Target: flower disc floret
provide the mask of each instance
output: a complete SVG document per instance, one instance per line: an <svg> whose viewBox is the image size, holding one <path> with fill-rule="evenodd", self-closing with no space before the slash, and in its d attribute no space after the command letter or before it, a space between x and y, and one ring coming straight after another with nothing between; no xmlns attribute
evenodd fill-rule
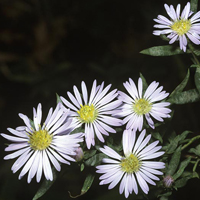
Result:
<svg viewBox="0 0 200 200"><path fill-rule="evenodd" d="M182 19L177 21L172 25L171 24L171 28L175 31L177 32L177 34L181 36L181 35L185 34L189 31L191 27L191 23L190 20L186 20Z"/></svg>
<svg viewBox="0 0 200 200"><path fill-rule="evenodd" d="M76 112L79 114L80 120L84 123L92 123L96 118L98 114L98 112L95 108L93 104L91 106L87 105L81 105L81 109Z"/></svg>
<svg viewBox="0 0 200 200"><path fill-rule="evenodd" d="M125 158L122 158L121 162L120 166L121 165L122 172L123 171L127 173L131 173L136 172L138 171L140 166L138 158L134 155L133 154L129 154L131 155Z"/></svg>
<svg viewBox="0 0 200 200"><path fill-rule="evenodd" d="M34 132L29 134L29 139L30 147L34 150L43 150L49 147L52 141L52 135L49 134L47 130L40 130L38 131L34 131Z"/></svg>
<svg viewBox="0 0 200 200"><path fill-rule="evenodd" d="M149 102L149 101L142 98L137 100L136 100L134 104L133 105L133 109L137 115L142 115L146 114L150 112L152 108L152 103Z"/></svg>

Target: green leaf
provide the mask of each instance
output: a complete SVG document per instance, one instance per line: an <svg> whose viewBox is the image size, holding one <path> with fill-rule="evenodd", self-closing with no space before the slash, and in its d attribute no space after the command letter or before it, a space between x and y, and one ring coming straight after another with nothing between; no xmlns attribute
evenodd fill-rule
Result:
<svg viewBox="0 0 200 200"><path fill-rule="evenodd" d="M197 12L198 2L198 0L192 0L190 1L191 5L191 11L195 13Z"/></svg>
<svg viewBox="0 0 200 200"><path fill-rule="evenodd" d="M145 78L144 77L140 72L140 78L142 79L143 85L143 92L146 91L146 90L148 86L148 85Z"/></svg>
<svg viewBox="0 0 200 200"><path fill-rule="evenodd" d="M197 67L196 70L194 80L195 78L195 84L198 91L200 94L200 67Z"/></svg>
<svg viewBox="0 0 200 200"><path fill-rule="evenodd" d="M194 154L200 157L200 143L197 147L196 145L196 148L192 148L188 151L191 153L195 153Z"/></svg>
<svg viewBox="0 0 200 200"><path fill-rule="evenodd" d="M193 64L189 67L192 68L196 68L200 66L196 64L195 64Z"/></svg>
<svg viewBox="0 0 200 200"><path fill-rule="evenodd" d="M101 163L102 159L105 158L105 154L101 153L97 154L96 154L87 160L85 162L86 165L91 166L95 166Z"/></svg>
<svg viewBox="0 0 200 200"><path fill-rule="evenodd" d="M181 176L185 169L188 165L190 163L191 157L188 157L188 158L181 162L179 169L173 176L174 180L175 180Z"/></svg>
<svg viewBox="0 0 200 200"><path fill-rule="evenodd" d="M83 171L85 166L84 166L83 162L80 167L80 171Z"/></svg>
<svg viewBox="0 0 200 200"><path fill-rule="evenodd" d="M91 174L88 174L84 182L83 186L81 190L81 193L78 195L74 196L73 197L69 191L68 191L71 198L76 198L86 193L90 188L94 180L95 176Z"/></svg>
<svg viewBox="0 0 200 200"><path fill-rule="evenodd" d="M157 197L162 197L158 199L162 200L161 199L163 200L166 199L168 199L168 198L172 193L172 191L168 191L170 192L167 192L163 194L158 195Z"/></svg>
<svg viewBox="0 0 200 200"><path fill-rule="evenodd" d="M38 199L42 196L48 191L55 181L57 177L56 175L56 171L53 167L52 169L53 175L53 181L50 181L45 179L42 184L33 198L33 200L37 200Z"/></svg>
<svg viewBox="0 0 200 200"><path fill-rule="evenodd" d="M182 92L183 90L186 86L188 82L190 76L190 72L188 68L188 71L184 79L175 89L170 95L170 97L172 97L178 93Z"/></svg>
<svg viewBox="0 0 200 200"><path fill-rule="evenodd" d="M59 95L56 93L57 104L61 102L62 104L62 102Z"/></svg>
<svg viewBox="0 0 200 200"><path fill-rule="evenodd" d="M166 170L166 175L171 175L172 177L175 172L179 164L181 155L181 146L179 146L176 150L172 156L172 157Z"/></svg>
<svg viewBox="0 0 200 200"><path fill-rule="evenodd" d="M153 56L168 56L180 54L184 54L184 53L179 47L175 47L172 45L166 45L164 46L157 46L146 49L141 51L140 53Z"/></svg>
<svg viewBox="0 0 200 200"><path fill-rule="evenodd" d="M163 141L162 137L159 132L153 132L151 133L154 138L158 140L162 143L163 143Z"/></svg>
<svg viewBox="0 0 200 200"><path fill-rule="evenodd" d="M179 144L179 143L185 139L189 132L190 133L192 132L190 131L185 131L181 134L176 136L174 139L170 140L170 143L166 152L166 153L170 154L173 153Z"/></svg>
<svg viewBox="0 0 200 200"><path fill-rule="evenodd" d="M183 177L175 181L174 187L176 188L180 188L185 186L188 180L194 178L198 177L198 174L195 172L185 172L183 175Z"/></svg>
<svg viewBox="0 0 200 200"><path fill-rule="evenodd" d="M84 154L84 159L86 160L91 157L95 155L97 151L98 150L87 150L89 151L85 151Z"/></svg>
<svg viewBox="0 0 200 200"><path fill-rule="evenodd" d="M169 102L173 104L184 104L196 102L200 100L200 95L197 89L192 89L187 91L181 92L179 92L171 97L171 98L168 99L168 103Z"/></svg>

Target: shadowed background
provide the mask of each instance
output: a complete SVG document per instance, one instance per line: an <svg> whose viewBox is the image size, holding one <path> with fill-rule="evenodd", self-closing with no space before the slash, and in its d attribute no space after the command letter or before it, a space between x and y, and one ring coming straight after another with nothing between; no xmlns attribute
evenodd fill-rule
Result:
<svg viewBox="0 0 200 200"><path fill-rule="evenodd" d="M0 133L8 133L7 127L15 127L23 124L22 120L18 117L18 113L23 113L32 118L32 107L36 107L38 103L42 103L44 120L50 107L56 107L56 93L65 97L67 91L72 91L73 84L80 88L80 84L83 79L90 90L93 80L96 79L99 84L104 80L106 85L112 83L112 87L124 91L123 84L130 76L136 83L141 72L149 84L155 80L161 84L167 92L171 92L183 79L187 72L187 68L193 63L188 55L180 55L172 57L152 57L140 54L141 50L158 45L164 45L168 43L153 35L153 19L159 14L166 15L164 8L164 3L176 5L182 2L182 9L188 1L166 0L139 1L129 0L122 1L116 0L44 0L0 0L0 126ZM0 137L0 200L27 200L33 197L40 185L33 179L31 184L26 184L26 175L21 181L17 180L19 172L13 175L10 169L15 160L4 161L3 157L7 154L4 151L6 140ZM75 195L79 194L84 179L83 175L79 173L79 169L73 169L59 179L41 199L70 199L68 192L70 190ZM187 129L199 134L199 102L187 105L173 106L175 110L173 121L174 128L179 134ZM108 191L106 186L98 186L98 176L96 176L94 184L87 194L77 199L103 199L107 198L124 199L123 195L118 195L118 185L114 190ZM191 197L185 188L174 194L174 199L187 199ZM186 189L196 191L197 184L194 180ZM192 78L186 88L193 88L194 84ZM194 68L190 73L194 75Z"/></svg>

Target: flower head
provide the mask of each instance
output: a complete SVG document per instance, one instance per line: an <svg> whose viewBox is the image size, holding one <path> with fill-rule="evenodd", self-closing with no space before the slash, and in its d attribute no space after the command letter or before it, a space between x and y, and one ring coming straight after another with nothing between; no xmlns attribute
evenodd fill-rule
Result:
<svg viewBox="0 0 200 200"><path fill-rule="evenodd" d="M17 129L8 128L8 131L14 135L14 136L2 133L1 136L13 142L9 146L5 148L5 151L14 151L3 158L6 160L9 159L17 158L11 169L12 169L13 173L17 172L21 168L23 167L19 175L19 180L29 171L27 180L29 184L35 175L38 183L41 179L42 174L43 172L47 180L53 180L53 176L51 164L54 166L57 171L60 171L61 169L60 163L70 164L69 160L70 161L76 161L72 156L76 155L75 150L79 145L78 143L83 141L82 137L83 133L80 133L69 135L74 128L71 124L72 119L69 119L69 110L65 110L61 109L61 104L59 103L53 113L53 108L50 109L47 117L43 125L41 125L42 111L41 104L38 104L37 110L33 107L33 122L25 115L20 113L19 115L23 120L26 126L22 126L15 128Z"/></svg>
<svg viewBox="0 0 200 200"><path fill-rule="evenodd" d="M111 84L104 88L104 82L98 86L96 80L93 83L93 84L89 98L88 97L88 93L87 88L85 82L82 81L81 85L82 93L82 97L80 94L76 86L73 87L74 95L69 92L67 94L72 103L71 103L63 97L60 97L62 101L71 111L71 116L76 126L81 126L83 123L85 126L85 138L88 149L90 149L91 145L95 146L95 134L101 142L104 142L104 139L102 135L109 135L109 132L113 133L117 132L110 126L118 126L122 125L122 121L110 115L115 113L115 109L121 105L121 100L113 100L118 96L117 89L110 91L112 92L106 93L110 90Z"/></svg>
<svg viewBox="0 0 200 200"><path fill-rule="evenodd" d="M162 15L158 15L157 19L153 20L159 24L154 25L155 28L164 29L162 30L156 30L152 33L155 35L168 34L168 38L170 39L169 44L173 43L177 40L179 40L180 48L181 50L186 51L187 42L187 38L191 40L194 44L199 45L200 43L200 35L199 37L200 31L200 23L196 23L200 21L200 11L195 14L192 16L193 12L190 9L190 2L188 2L183 10L181 14L180 13L180 4L178 4L176 9L176 11L172 5L168 6L166 3L164 6L166 11L170 18L171 19L168 19Z"/></svg>
<svg viewBox="0 0 200 200"><path fill-rule="evenodd" d="M169 112L170 114L171 110L165 107L170 105L170 103L166 102L161 102L157 103L155 102L160 101L167 97L169 94L164 91L162 91L163 87L158 87L159 83L155 81L151 83L143 94L143 85L142 80L143 79L139 78L138 83L138 89L137 89L135 84L132 79L129 79L129 83L128 81L124 83L124 88L128 91L129 95L128 95L123 92L119 91L119 99L125 103L121 106L121 108L117 114L117 116L122 117L126 117L122 120L125 125L127 122L126 129L132 128L130 129L135 129L141 131L143 126L143 117L144 115L148 123L151 128L154 128L154 123L152 119L151 120L151 116L157 120L162 122L164 117L165 118L170 117Z"/></svg>
<svg viewBox="0 0 200 200"><path fill-rule="evenodd" d="M145 136L146 131L144 130L142 131L137 140L136 139L136 132L134 129L133 131L129 129L124 131L123 134L122 145L123 143L123 151L124 155L122 156L108 146L104 146L104 148L99 149L104 153L111 158L104 158L103 162L107 164L97 166L97 173L103 174L99 179L101 180L100 185L106 184L110 184L108 189L112 189L121 181L119 188L119 192L121 195L124 191L126 199L133 191L137 194L138 192L138 184L143 191L146 195L149 191L149 187L147 183L153 185L157 184L153 181L160 179L155 175L162 175L163 173L157 169L161 169L165 168L165 164L163 162L155 161L148 161L159 157L165 153L159 149L161 149L161 146L157 146L158 141L156 141L148 145L147 145L152 135Z"/></svg>

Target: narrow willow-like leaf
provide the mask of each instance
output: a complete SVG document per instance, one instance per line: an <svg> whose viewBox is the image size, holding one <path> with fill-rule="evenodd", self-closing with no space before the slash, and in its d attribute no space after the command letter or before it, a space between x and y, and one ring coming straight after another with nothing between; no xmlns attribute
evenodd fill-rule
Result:
<svg viewBox="0 0 200 200"><path fill-rule="evenodd" d="M190 1L191 7L191 11L195 13L197 12L198 2L198 0L192 0Z"/></svg>
<svg viewBox="0 0 200 200"><path fill-rule="evenodd" d="M196 102L200 100L200 95L197 89L192 89L187 91L181 92L179 92L171 97L171 98L168 99L168 103L169 102L173 104L184 104Z"/></svg>
<svg viewBox="0 0 200 200"><path fill-rule="evenodd" d="M193 64L189 67L194 68L195 68L200 66L196 64Z"/></svg>
<svg viewBox="0 0 200 200"><path fill-rule="evenodd" d="M57 104L61 102L62 104L62 102L59 95L56 93Z"/></svg>
<svg viewBox="0 0 200 200"><path fill-rule="evenodd" d="M85 194L90 188L94 180L95 176L91 174L88 174L84 182L83 186L81 190L81 193L78 195L74 196L73 197L69 191L69 194L71 198L76 198L81 196Z"/></svg>
<svg viewBox="0 0 200 200"><path fill-rule="evenodd" d="M196 145L196 148L192 148L188 151L191 153L195 153L194 154L200 157L200 143L197 147Z"/></svg>
<svg viewBox="0 0 200 200"><path fill-rule="evenodd" d="M190 132L191 134L191 131L185 131L181 134L176 136L174 139L170 140L170 145L169 143L168 148L166 152L169 154L173 153L181 141L183 141Z"/></svg>
<svg viewBox="0 0 200 200"><path fill-rule="evenodd" d="M85 151L84 154L84 159L86 160L91 157L95 155L97 151L98 150L88 150L90 151Z"/></svg>
<svg viewBox="0 0 200 200"><path fill-rule="evenodd" d="M153 132L151 133L154 138L158 140L162 143L163 143L163 139L159 132Z"/></svg>
<svg viewBox="0 0 200 200"><path fill-rule="evenodd" d="M170 97L172 97L179 92L182 92L183 90L186 86L188 82L190 76L190 72L189 69L184 79L175 89L170 95Z"/></svg>
<svg viewBox="0 0 200 200"><path fill-rule="evenodd" d="M55 181L57 177L56 175L56 171L53 167L52 169L53 175L53 181L50 181L45 179L42 184L33 198L33 200L36 200L43 196L50 188L53 184Z"/></svg>
<svg viewBox="0 0 200 200"><path fill-rule="evenodd" d="M91 166L95 166L101 163L102 159L106 157L105 156L103 153L98 153L100 154L97 154L93 156L87 160L85 162L86 165Z"/></svg>
<svg viewBox="0 0 200 200"><path fill-rule="evenodd" d="M144 77L140 72L140 78L142 79L143 85L143 91L147 91L146 90L148 86L148 85L145 78Z"/></svg>
<svg viewBox="0 0 200 200"><path fill-rule="evenodd" d="M180 161L181 153L181 146L179 146L176 150L172 156L172 157L166 170L166 175L170 175L173 176L173 175L176 171Z"/></svg>
<svg viewBox="0 0 200 200"><path fill-rule="evenodd" d="M188 157L188 158L181 162L180 166L177 172L173 175L173 179L175 180L181 176L185 169L188 165L190 163L191 157Z"/></svg>
<svg viewBox="0 0 200 200"><path fill-rule="evenodd" d="M197 67L196 70L194 80L195 78L195 84L197 89L200 95L200 67Z"/></svg>
<svg viewBox="0 0 200 200"><path fill-rule="evenodd" d="M185 53L178 47L174 47L173 45L165 45L163 46L157 46L146 49L141 51L140 53L153 56L170 56L174 55L183 54ZM189 51L186 52L189 53Z"/></svg>
<svg viewBox="0 0 200 200"><path fill-rule="evenodd" d="M182 177L184 178L181 178L175 181L174 187L176 188L180 188L185 186L188 180L194 178L198 177L198 174L195 172L187 172L189 173L184 173L186 174Z"/></svg>

